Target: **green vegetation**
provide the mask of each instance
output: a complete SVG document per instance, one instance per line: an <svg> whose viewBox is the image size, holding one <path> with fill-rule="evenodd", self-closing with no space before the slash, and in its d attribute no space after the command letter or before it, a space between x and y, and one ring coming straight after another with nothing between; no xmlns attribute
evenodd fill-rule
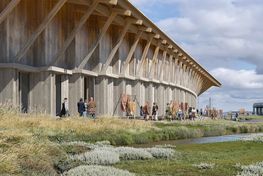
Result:
<svg viewBox="0 0 263 176"><path fill-rule="evenodd" d="M240 116L239 119L242 120L263 120L263 116L251 115L249 116Z"/></svg>
<svg viewBox="0 0 263 176"><path fill-rule="evenodd" d="M226 121L207 121L185 122L161 122L157 123L134 120L124 120L113 118L102 118L95 121L81 118L73 118L58 120L51 117L30 115L26 116L16 113L11 110L6 111L0 108L0 175L55 175L67 170L83 164L81 161L70 161L68 155L80 154L89 151L85 146L63 146L62 144L66 142L82 141L87 142L93 142L106 140L110 141L112 145L120 146L121 145L142 144L164 140L172 140L190 138L238 133L263 132L263 123L252 124L248 124ZM183 173L188 168L194 172L198 170L190 164L200 164L201 158L210 156L201 150L205 145L200 148L202 155L195 154L195 152L199 153L197 145L187 151L188 145L183 148L179 147L178 149L185 153L184 158L188 160L181 159L178 165L174 165L176 161L163 160L151 161L149 165L143 163L143 161L127 161L117 166L123 168L128 164L134 166L126 169L137 172L140 166L144 168L142 172L149 173L156 170L156 173L164 173L173 163L174 167L170 168L171 172ZM259 144L254 144L250 147L253 149L251 158L246 162L262 160L259 154L255 159L253 154ZM193 155L197 155L196 163L191 156L191 150ZM239 148L237 144L231 150L233 151ZM212 155L212 158L216 158L217 154ZM157 167L157 170L152 169Z"/></svg>
<svg viewBox="0 0 263 176"><path fill-rule="evenodd" d="M204 175L208 176L237 175L238 172L240 172L240 168L236 167L235 164L247 165L258 162L263 161L263 143L247 142L228 142L226 143L203 144L185 145L181 145L177 146L176 151L180 152L181 156L173 160L164 160L142 161L127 161L116 165L115 167L127 170L138 175L149 176L165 175L170 176L195 176ZM211 169L201 169L195 166L203 163L208 163L212 165Z"/></svg>

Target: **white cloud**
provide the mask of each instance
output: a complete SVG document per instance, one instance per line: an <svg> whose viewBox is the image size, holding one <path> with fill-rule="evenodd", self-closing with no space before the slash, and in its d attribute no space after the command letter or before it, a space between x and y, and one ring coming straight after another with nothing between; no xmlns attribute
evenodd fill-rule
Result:
<svg viewBox="0 0 263 176"><path fill-rule="evenodd" d="M204 106L208 105L208 98L211 97L213 101L213 106L224 108L225 111L235 110L239 110L241 108L245 108L248 110L252 110L253 103L262 101L263 99L262 88L263 90L263 75L259 75L253 70L237 70L222 68L216 68L210 72L217 77L221 82L223 84L222 88L214 88L209 91L205 92L200 98L200 107L204 107Z"/></svg>
<svg viewBox="0 0 263 176"><path fill-rule="evenodd" d="M219 79L226 88L231 88L232 90L237 89L263 89L263 75L259 75L253 70L234 70L223 68L218 68L216 69L211 71L212 74Z"/></svg>
<svg viewBox="0 0 263 176"><path fill-rule="evenodd" d="M259 23L263 15L263 1L250 1L249 5L247 1L233 0L226 0L214 1L208 0L182 1L174 0L174 6L180 9L180 16L164 19L158 22L159 26L168 33L204 65L210 68L216 68L219 64L216 62L210 62L208 61L219 59L224 62L232 62L234 58L235 60L241 59L246 62L257 65L257 73L263 73L263 64L258 63L262 63L263 57L261 53L263 49L263 24Z"/></svg>

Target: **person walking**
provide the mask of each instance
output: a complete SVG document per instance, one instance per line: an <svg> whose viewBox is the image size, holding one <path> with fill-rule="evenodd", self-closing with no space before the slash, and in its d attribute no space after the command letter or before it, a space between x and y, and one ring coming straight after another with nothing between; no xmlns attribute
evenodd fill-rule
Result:
<svg viewBox="0 0 263 176"><path fill-rule="evenodd" d="M144 118L147 122L149 118L150 110L149 104L150 103L146 102L143 108L144 114Z"/></svg>
<svg viewBox="0 0 263 176"><path fill-rule="evenodd" d="M83 117L85 110L85 106L84 102L82 98L80 98L80 100L77 104L79 116L82 117Z"/></svg>
<svg viewBox="0 0 263 176"><path fill-rule="evenodd" d="M178 116L179 120L183 120L183 113L180 107L178 111Z"/></svg>
<svg viewBox="0 0 263 176"><path fill-rule="evenodd" d="M90 97L90 101L88 103L88 112L91 117L95 120L96 116L96 102L95 102L93 97Z"/></svg>
<svg viewBox="0 0 263 176"><path fill-rule="evenodd" d="M156 121L158 121L158 106L154 101L152 109L152 119Z"/></svg>
<svg viewBox="0 0 263 176"><path fill-rule="evenodd" d="M143 106L140 106L140 116L144 118L144 111L143 108L144 110Z"/></svg>
<svg viewBox="0 0 263 176"><path fill-rule="evenodd" d="M171 113L171 107L169 103L167 103L165 114L166 114L166 119L170 120L171 121L172 120Z"/></svg>
<svg viewBox="0 0 263 176"><path fill-rule="evenodd" d="M68 102L67 98L64 98L62 105L62 107L61 111L59 115L61 117L68 117L69 115L69 109Z"/></svg>

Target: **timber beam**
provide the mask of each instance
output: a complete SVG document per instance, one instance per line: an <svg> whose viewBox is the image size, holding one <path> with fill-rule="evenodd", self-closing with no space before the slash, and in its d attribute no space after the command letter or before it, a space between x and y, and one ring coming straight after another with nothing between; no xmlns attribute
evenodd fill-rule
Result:
<svg viewBox="0 0 263 176"><path fill-rule="evenodd" d="M34 43L39 36L47 27L56 15L64 5L67 1L68 0L59 0L52 10L50 12L45 18L43 21L36 30L31 36L22 48L17 54L15 57L16 62L17 61L20 61L24 56L30 48Z"/></svg>
<svg viewBox="0 0 263 176"><path fill-rule="evenodd" d="M54 65L59 61L66 51L68 47L69 47L71 43L74 39L76 35L81 29L89 18L94 10L95 10L100 1L101 0L94 0L92 4L88 9L86 13L82 16L80 20L64 43L63 47L61 48L55 56L50 64L50 66Z"/></svg>
<svg viewBox="0 0 263 176"><path fill-rule="evenodd" d="M107 70L113 59L116 53L121 45L126 34L131 24L131 21L128 19L125 26L124 27L120 35L117 43L113 49L112 50L108 58L107 59L105 64L101 71L101 74L106 74L107 72Z"/></svg>
<svg viewBox="0 0 263 176"><path fill-rule="evenodd" d="M0 14L0 24L3 22L14 9L20 2L22 0L11 0L11 1L7 6Z"/></svg>
<svg viewBox="0 0 263 176"><path fill-rule="evenodd" d="M140 40L143 33L143 31L139 31L139 32L136 36L135 40L131 48L125 61L124 64L122 71L122 74L125 74L125 70L126 70L131 60L133 55Z"/></svg>
<svg viewBox="0 0 263 176"><path fill-rule="evenodd" d="M115 18L116 18L117 14L116 12L112 12L112 14L111 14L106 22L103 27L97 41L94 43L89 52L81 62L79 66L78 67L79 69L83 69L88 62L94 52L98 46L102 39L106 33L111 24Z"/></svg>
<svg viewBox="0 0 263 176"><path fill-rule="evenodd" d="M137 72L137 76L141 76L141 72L144 65L145 60L146 60L149 49L152 43L152 41L154 37L153 35L150 35L149 40L148 40L143 52L141 59L141 63L140 64Z"/></svg>

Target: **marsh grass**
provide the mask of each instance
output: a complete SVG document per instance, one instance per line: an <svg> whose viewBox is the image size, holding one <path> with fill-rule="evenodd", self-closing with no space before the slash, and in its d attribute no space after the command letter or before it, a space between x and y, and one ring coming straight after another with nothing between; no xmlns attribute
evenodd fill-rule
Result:
<svg viewBox="0 0 263 176"><path fill-rule="evenodd" d="M130 161L122 162L116 165L117 168L123 169L127 169L131 172L136 173L136 175L151 176L167 175L180 176L218 176L222 176L238 175L236 174L242 170L233 166L240 161L240 164L244 166L263 161L263 151L262 144L253 142L240 142L229 142L209 144L202 144L180 145L176 146L176 151L180 152L182 156L172 160L167 160L162 159L149 161ZM207 169L212 168L210 164L212 164L213 169ZM196 167L196 163L199 167ZM207 168L205 169L199 169L201 168Z"/></svg>
<svg viewBox="0 0 263 176"><path fill-rule="evenodd" d="M0 107L0 175L56 175L63 171L70 169L83 163L81 161L75 162L71 162L67 156L69 154L76 155L90 150L84 146L63 146L63 142L82 141L92 143L105 140L110 141L111 145L120 146L134 144L141 144L164 140L171 140L200 137L204 136L228 134L244 132L246 133L253 132L263 132L263 123L253 124L244 124L235 122L223 121L206 121L166 123L168 122L157 123L134 120L124 120L116 118L100 118L95 121L82 118L75 117L59 120L43 114L34 114L22 115L18 113L16 108Z"/></svg>

